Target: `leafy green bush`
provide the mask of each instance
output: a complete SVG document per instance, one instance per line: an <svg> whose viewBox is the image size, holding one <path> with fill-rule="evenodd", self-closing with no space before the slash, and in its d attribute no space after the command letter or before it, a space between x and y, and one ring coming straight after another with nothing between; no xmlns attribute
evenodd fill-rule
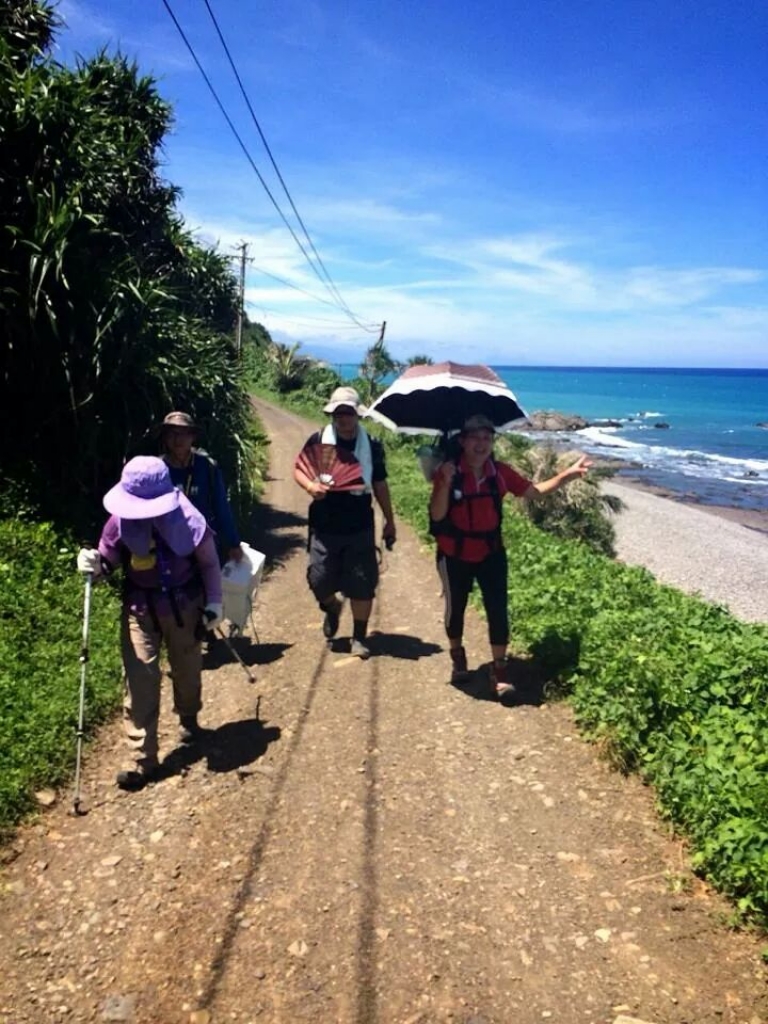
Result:
<svg viewBox="0 0 768 1024"><path fill-rule="evenodd" d="M116 479L125 458L157 442L151 431L169 410L182 407L201 420L228 481L247 488L250 453L244 434L250 407L233 339L237 310L237 284L227 257L198 243L184 227L176 207L178 190L162 178L161 145L172 119L171 107L161 97L154 81L123 57L102 53L68 68L56 62L49 51L58 21L50 4L0 0L0 135L4 152L0 185L0 434L13 440L0 454L1 474L20 483L51 520L88 529L90 511Z"/></svg>
<svg viewBox="0 0 768 1024"><path fill-rule="evenodd" d="M33 806L33 791L43 786L60 784L69 776L75 759L81 668L79 659L82 641L84 583L75 570L75 546L58 536L50 524L0 520L0 833L9 829ZM86 685L86 721L89 732L117 706L121 693L117 595L108 585L97 588L92 601Z"/></svg>

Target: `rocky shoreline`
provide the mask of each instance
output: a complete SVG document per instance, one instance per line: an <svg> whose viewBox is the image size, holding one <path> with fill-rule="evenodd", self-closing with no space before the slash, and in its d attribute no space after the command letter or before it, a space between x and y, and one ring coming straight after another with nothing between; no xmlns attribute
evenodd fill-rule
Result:
<svg viewBox="0 0 768 1024"><path fill-rule="evenodd" d="M616 482L635 490L639 490L676 503L697 508L706 513L738 524L768 536L768 509L752 509L722 504L713 504L705 501L693 491L677 491L650 482L643 477L642 468L635 462L613 456L605 456L590 452L590 457L595 464L611 469L615 474ZM579 415L552 411L535 411L515 430L520 433L543 432L553 435L545 443L564 450L576 449L572 439L566 440L559 435L566 433L576 433L589 427L620 427L622 423L605 420L589 421ZM668 429L669 423L662 426Z"/></svg>

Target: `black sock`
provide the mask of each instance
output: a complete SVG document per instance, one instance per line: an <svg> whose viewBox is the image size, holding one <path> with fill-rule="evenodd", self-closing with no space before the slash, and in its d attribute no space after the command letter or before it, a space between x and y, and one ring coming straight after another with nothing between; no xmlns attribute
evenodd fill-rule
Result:
<svg viewBox="0 0 768 1024"><path fill-rule="evenodd" d="M363 642L366 639L368 620L359 620L355 619L353 622L353 639Z"/></svg>

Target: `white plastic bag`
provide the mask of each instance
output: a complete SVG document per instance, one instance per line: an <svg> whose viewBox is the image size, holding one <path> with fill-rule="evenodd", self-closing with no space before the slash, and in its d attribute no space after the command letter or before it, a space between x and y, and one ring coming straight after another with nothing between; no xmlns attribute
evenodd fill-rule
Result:
<svg viewBox="0 0 768 1024"><path fill-rule="evenodd" d="M266 556L246 543L242 543L243 557L239 563L232 560L226 562L222 569L223 609L223 616L237 632L242 632L250 615L254 596L260 584Z"/></svg>

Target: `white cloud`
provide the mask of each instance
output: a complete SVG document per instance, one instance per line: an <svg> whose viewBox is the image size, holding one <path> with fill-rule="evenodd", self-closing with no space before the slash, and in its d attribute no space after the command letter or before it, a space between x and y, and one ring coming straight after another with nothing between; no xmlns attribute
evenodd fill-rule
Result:
<svg viewBox="0 0 768 1024"><path fill-rule="evenodd" d="M348 305L368 323L388 322L387 340L397 358L424 351L434 356L462 358L471 348L490 362L651 365L765 365L768 313L758 301L745 308L738 303L739 290L763 286L767 274L756 268L719 266L668 267L651 265L615 266L596 240L544 231L473 238L446 237L450 228L438 218L426 220L422 239L400 248L383 246L385 257L374 259L355 235L355 210L380 211L380 204L351 203L346 207L351 223L342 214L326 230L330 242L320 248L325 263ZM344 318L312 272L286 229L224 222L205 226L203 234L231 251L244 237L259 268L296 286L288 288L251 269L247 293L252 315L286 340L301 340L309 352L314 344L344 352L354 361L372 339ZM418 227L420 221L405 214L405 224ZM294 290L299 287L324 303Z"/></svg>

